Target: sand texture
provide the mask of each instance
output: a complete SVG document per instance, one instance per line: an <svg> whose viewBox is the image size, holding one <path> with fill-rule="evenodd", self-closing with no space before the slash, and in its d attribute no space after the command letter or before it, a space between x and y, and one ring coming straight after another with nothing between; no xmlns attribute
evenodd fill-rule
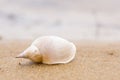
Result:
<svg viewBox="0 0 120 80"><path fill-rule="evenodd" d="M66 64L52 65L40 64L36 64L28 60L24 59L17 59L15 58L16 56L30 45L31 41L10 41L8 42L4 41L0 41L0 80L119 80L120 78L120 44L119 42L113 43L115 42L110 43L100 42L92 42L84 41L75 42L75 43L77 47L77 53L75 59L70 63Z"/></svg>

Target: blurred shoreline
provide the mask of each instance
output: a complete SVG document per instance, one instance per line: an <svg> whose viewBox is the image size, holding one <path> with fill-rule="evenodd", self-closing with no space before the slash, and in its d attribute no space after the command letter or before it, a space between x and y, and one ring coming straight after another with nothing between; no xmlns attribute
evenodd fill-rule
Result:
<svg viewBox="0 0 120 80"><path fill-rule="evenodd" d="M49 35L54 35L64 37L68 39L81 40L107 40L120 40L120 36L119 38L120 32L120 16L119 2L118 0L109 0L111 1L105 0L74 0L76 1L70 0L63 1L45 0L19 0L10 0L12 1L6 0L0 0L0 37L3 39L32 39L36 38L40 36Z"/></svg>

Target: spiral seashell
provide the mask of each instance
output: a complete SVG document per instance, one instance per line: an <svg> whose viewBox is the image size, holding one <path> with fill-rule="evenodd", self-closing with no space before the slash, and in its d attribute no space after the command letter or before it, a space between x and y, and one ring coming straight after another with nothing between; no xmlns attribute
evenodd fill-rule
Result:
<svg viewBox="0 0 120 80"><path fill-rule="evenodd" d="M76 48L74 44L71 42L59 37L55 36L45 36L41 37L35 40L23 53L19 54L16 58L26 58L32 60L34 62L40 63L39 62L47 64L54 64L67 63L73 60L75 56L76 52Z"/></svg>

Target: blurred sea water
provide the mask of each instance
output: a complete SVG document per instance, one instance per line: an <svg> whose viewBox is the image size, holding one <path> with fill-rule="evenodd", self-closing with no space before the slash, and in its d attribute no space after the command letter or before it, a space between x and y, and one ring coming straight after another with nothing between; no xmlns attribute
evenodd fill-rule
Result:
<svg viewBox="0 0 120 80"><path fill-rule="evenodd" d="M119 6L120 1L118 0L0 0L0 36L4 38L2 39L32 39L36 38L40 36L49 35L54 35L64 37L68 39L81 40L120 40L120 36L119 38L120 32L120 4Z"/></svg>

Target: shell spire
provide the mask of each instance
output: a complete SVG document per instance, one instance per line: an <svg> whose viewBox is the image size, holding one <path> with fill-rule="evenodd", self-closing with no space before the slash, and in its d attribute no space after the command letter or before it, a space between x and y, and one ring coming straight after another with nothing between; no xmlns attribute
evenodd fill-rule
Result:
<svg viewBox="0 0 120 80"><path fill-rule="evenodd" d="M16 58L26 58L26 55L24 53L20 53L17 57L16 55Z"/></svg>

